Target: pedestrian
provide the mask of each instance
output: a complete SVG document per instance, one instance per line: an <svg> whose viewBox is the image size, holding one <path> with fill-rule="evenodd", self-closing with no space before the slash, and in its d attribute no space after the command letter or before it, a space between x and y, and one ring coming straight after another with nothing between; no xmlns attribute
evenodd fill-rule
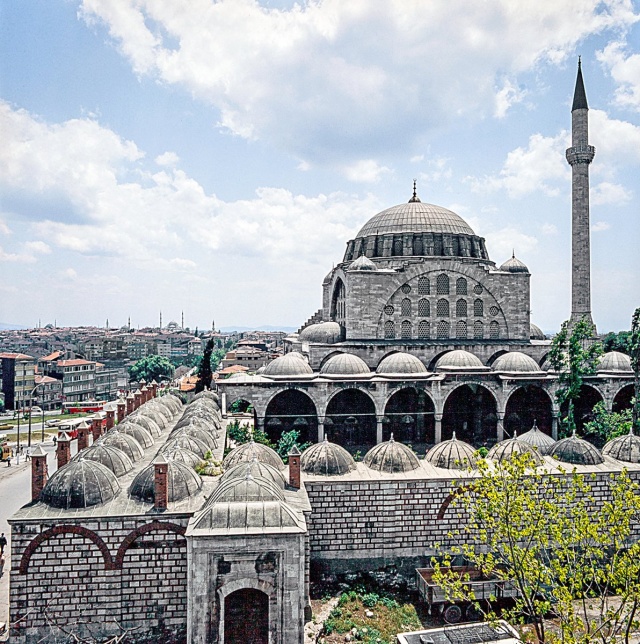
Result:
<svg viewBox="0 0 640 644"><path fill-rule="evenodd" d="M4 550L7 544L7 540L4 533L0 533L0 557L4 555Z"/></svg>
<svg viewBox="0 0 640 644"><path fill-rule="evenodd" d="M29 461L30 461L31 457L31 449L29 446L26 451L26 460Z"/></svg>
<svg viewBox="0 0 640 644"><path fill-rule="evenodd" d="M13 457L9 456L8 455L7 462L7 467L11 467L11 458Z"/></svg>

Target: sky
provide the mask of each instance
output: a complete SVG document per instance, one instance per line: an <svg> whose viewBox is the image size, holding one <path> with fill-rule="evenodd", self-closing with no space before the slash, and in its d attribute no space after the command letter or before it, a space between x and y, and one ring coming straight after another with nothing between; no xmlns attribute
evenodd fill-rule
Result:
<svg viewBox="0 0 640 644"><path fill-rule="evenodd" d="M326 0L301 3L275 0L4 0L0 5L0 322L19 325L120 325L144 326L181 319L191 328L273 325L298 327L321 306L321 279L342 259L347 241L377 212L410 199L414 178L422 201L447 207L461 215L486 242L490 258L499 265L514 252L531 270L532 322L552 332L570 315L570 263L571 171L563 155L570 142L570 111L579 54L589 103L590 137L597 151L591 171L592 309L599 332L629 329L632 310L640 304L640 1L622 0L491 0Z"/></svg>

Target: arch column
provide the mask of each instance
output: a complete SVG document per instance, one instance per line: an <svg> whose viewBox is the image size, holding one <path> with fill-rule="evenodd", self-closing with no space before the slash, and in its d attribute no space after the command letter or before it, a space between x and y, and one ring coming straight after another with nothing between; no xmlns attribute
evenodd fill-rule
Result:
<svg viewBox="0 0 640 644"><path fill-rule="evenodd" d="M559 416L558 414L555 410L552 414L552 437L554 440L558 440L558 426Z"/></svg>
<svg viewBox="0 0 640 644"><path fill-rule="evenodd" d="M497 432L496 437L498 442L504 440L504 423L505 411L499 411L496 413L497 417Z"/></svg>
<svg viewBox="0 0 640 644"><path fill-rule="evenodd" d="M442 442L442 424L443 414L436 412L435 415L435 439L434 437L435 444Z"/></svg>
<svg viewBox="0 0 640 644"><path fill-rule="evenodd" d="M265 428L265 416L258 416L257 413L254 417L256 426L255 429L264 432Z"/></svg>
<svg viewBox="0 0 640 644"><path fill-rule="evenodd" d="M379 444L383 442L383 415L377 414L376 417L376 444Z"/></svg>
<svg viewBox="0 0 640 644"><path fill-rule="evenodd" d="M318 417L317 428L317 442L320 443L324 441L325 432L324 427L325 418L320 416Z"/></svg>

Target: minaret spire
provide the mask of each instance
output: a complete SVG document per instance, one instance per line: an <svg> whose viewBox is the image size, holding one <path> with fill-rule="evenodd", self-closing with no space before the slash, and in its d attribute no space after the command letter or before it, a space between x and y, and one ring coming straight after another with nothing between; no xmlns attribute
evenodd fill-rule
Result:
<svg viewBox="0 0 640 644"><path fill-rule="evenodd" d="M417 195L417 182L415 178L413 181L413 194L410 200L409 199L409 203L417 203L421 202L420 198Z"/></svg>
<svg viewBox="0 0 640 644"><path fill-rule="evenodd" d="M583 319L593 324L591 311L590 258L589 165L595 156L595 148L588 143L588 106L581 67L581 62L579 58L577 75L572 108L572 146L566 152L566 158L572 169L572 305L570 321L572 325Z"/></svg>

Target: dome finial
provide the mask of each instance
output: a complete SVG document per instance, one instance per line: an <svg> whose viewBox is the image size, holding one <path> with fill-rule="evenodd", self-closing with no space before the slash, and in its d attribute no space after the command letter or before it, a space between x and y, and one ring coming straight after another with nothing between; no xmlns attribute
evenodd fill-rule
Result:
<svg viewBox="0 0 640 644"><path fill-rule="evenodd" d="M512 259L515 259L515 250L513 247L512 252Z"/></svg>
<svg viewBox="0 0 640 644"><path fill-rule="evenodd" d="M413 194L410 200L409 199L409 203L420 203L421 201L419 197L417 195L417 181L415 178L413 181Z"/></svg>

